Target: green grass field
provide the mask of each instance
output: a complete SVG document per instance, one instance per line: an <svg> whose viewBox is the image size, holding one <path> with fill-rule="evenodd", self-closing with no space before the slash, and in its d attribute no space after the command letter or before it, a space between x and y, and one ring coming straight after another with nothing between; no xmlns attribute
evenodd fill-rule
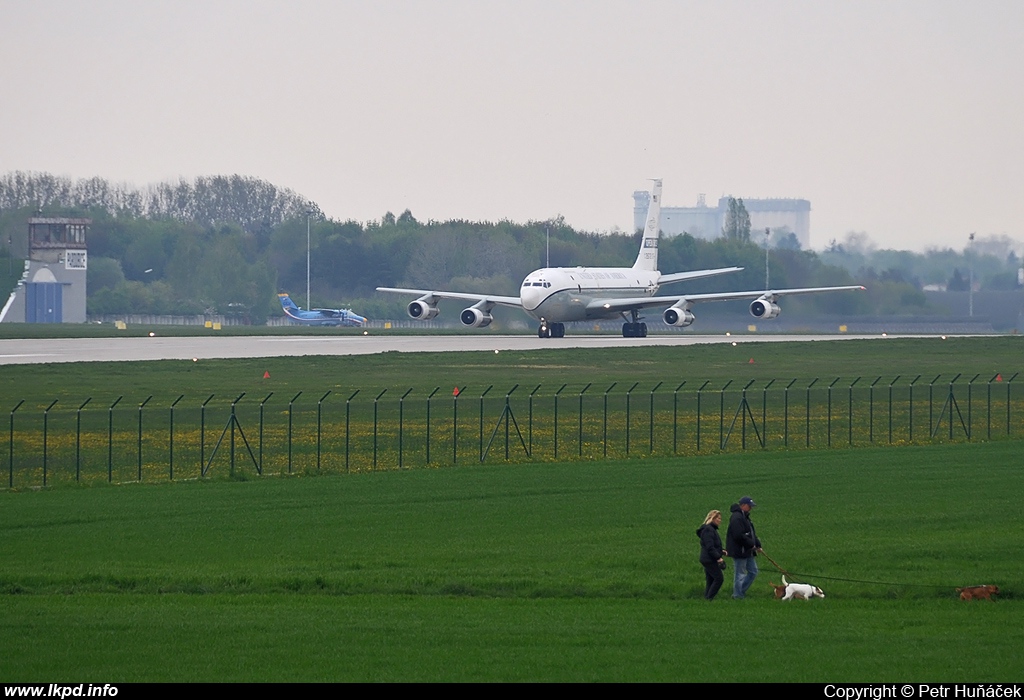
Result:
<svg viewBox="0 0 1024 700"><path fill-rule="evenodd" d="M655 348L484 353L389 354L357 357L21 366L0 372L0 411L26 400L16 416L18 482L0 493L0 675L5 682L505 680L604 681L1019 681L1024 613L1017 558L1024 522L1015 515L1023 494L1020 392L1015 388L1012 432L993 442L935 444L837 449L844 441L845 386L882 377L922 378L914 401L923 401L933 380L940 393L954 376L979 377L973 400L979 412L987 382L998 373L1009 379L1021 367L1021 338L1006 337ZM598 396L613 383L637 383L635 437L643 446L648 394L663 382L658 430L679 382L764 386L769 380L830 383L838 376L834 449L783 449L774 433L771 449L672 457L662 447L641 459L597 461L593 445L584 461L446 466L313 477L310 459L316 400L330 389L324 418L337 426L347 396L410 393L407 420L417 420L412 406L438 386L450 406L452 386L468 387L460 413L473 454L477 397L491 385L499 403L511 385L542 386L543 406L564 383L563 450L574 449L576 395L591 381ZM166 476L166 445L146 443L147 483L106 485L106 470L77 487L69 477L75 409L90 397L85 422L100 462L107 457L107 405L123 395L113 447L120 482L134 480L137 406L150 395L145 425L165 424L169 404L184 393L176 459L196 461L185 438L185 419L212 393L219 410L209 429L220 431L225 403L244 391L254 404L273 391L272 418L280 425L287 400L302 390L296 476L259 478L246 469L230 479L222 464L208 481ZM706 603L694 531L710 508L726 510L744 493L756 497L755 521L769 557L827 592L827 600L775 602L768 583L780 579L767 560L748 600L731 601L731 569L719 600ZM57 398L49 420L54 488L36 489L42 410ZM955 586L995 583L1003 590L996 602L959 602ZM340 444L336 433L324 445L336 462ZM928 425L927 404L917 404L917 420ZM243 404L245 426L251 429L254 406ZM364 430L369 402L358 409ZM393 422L394 401L381 410Z"/></svg>
<svg viewBox="0 0 1024 700"><path fill-rule="evenodd" d="M1016 557L1024 523L1014 515L1023 495L1019 440L983 444L717 455L696 458L424 469L343 476L70 488L0 493L1 678L5 681L572 680L623 681L1019 681L1023 613ZM747 601L730 600L731 578L717 601L706 603L694 531L709 508L723 509L747 492L760 502L753 515L768 555L826 590L828 599L778 603L767 582L779 580L767 561ZM997 583L1004 592L996 602L960 602L954 586Z"/></svg>

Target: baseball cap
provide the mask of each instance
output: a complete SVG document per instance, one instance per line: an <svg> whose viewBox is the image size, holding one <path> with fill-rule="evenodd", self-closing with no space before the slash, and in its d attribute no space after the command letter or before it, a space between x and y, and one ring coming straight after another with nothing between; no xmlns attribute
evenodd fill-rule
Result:
<svg viewBox="0 0 1024 700"><path fill-rule="evenodd" d="M752 498L748 496L744 496L739 500L739 504L746 504L756 508L756 504Z"/></svg>

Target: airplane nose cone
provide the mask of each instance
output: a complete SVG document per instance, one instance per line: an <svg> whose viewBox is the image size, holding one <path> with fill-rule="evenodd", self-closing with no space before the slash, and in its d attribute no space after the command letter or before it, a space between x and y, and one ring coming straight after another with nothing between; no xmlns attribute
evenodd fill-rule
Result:
<svg viewBox="0 0 1024 700"><path fill-rule="evenodd" d="M529 310L536 309L543 299L544 288L540 287L534 287L522 287L520 296L524 309Z"/></svg>

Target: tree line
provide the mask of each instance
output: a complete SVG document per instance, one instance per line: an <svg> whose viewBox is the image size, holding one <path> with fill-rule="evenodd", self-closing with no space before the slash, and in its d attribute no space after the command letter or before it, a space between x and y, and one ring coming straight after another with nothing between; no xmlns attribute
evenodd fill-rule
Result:
<svg viewBox="0 0 1024 700"><path fill-rule="evenodd" d="M305 306L307 224L309 229L312 262L310 271L313 306L349 306L372 318L401 318L408 300L373 292L376 286L400 286L516 295L524 275L542 266L619 266L632 264L640 234L600 234L573 229L561 217L529 222L418 221L409 210L366 223L325 218L319 206L296 193L259 179L234 176L200 178L133 189L97 178L75 181L51 175L15 172L0 177L0 249L0 268L17 267L27 253L27 219L31 216L86 216L94 220L89 233L88 310L90 314L139 313L170 314L218 313L243 316L255 324L278 312L276 293L284 290ZM791 237L772 237L780 243L769 252L770 285L775 288L866 283L868 294L823 295L790 300L802 312L855 314L926 313L921 278L905 265L917 255L878 257L881 272L869 264L853 265L852 253L838 243L822 254L800 250ZM722 238L709 241L684 235L661 240L659 267L666 272L730 266L744 267L739 273L672 287L671 292L762 289L765 283L765 250L750 237L748 216L739 200ZM981 253L971 259L982 275Z"/></svg>

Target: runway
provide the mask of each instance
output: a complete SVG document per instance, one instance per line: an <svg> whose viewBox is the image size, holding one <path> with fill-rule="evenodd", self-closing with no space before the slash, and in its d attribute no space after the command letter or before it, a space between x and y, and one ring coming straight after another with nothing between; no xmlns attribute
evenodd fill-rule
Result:
<svg viewBox="0 0 1024 700"><path fill-rule="evenodd" d="M148 337L59 339L20 339L0 340L0 365L83 362L101 362L279 357L363 355L390 352L433 352L522 351L565 348L670 347L723 343L804 342L885 338L875 335L682 335L653 335L642 339L605 335L583 335L552 339L542 339L526 335L493 336L489 335L409 335L397 336L371 334L363 336L315 337L303 336ZM891 336L887 338L923 336Z"/></svg>

